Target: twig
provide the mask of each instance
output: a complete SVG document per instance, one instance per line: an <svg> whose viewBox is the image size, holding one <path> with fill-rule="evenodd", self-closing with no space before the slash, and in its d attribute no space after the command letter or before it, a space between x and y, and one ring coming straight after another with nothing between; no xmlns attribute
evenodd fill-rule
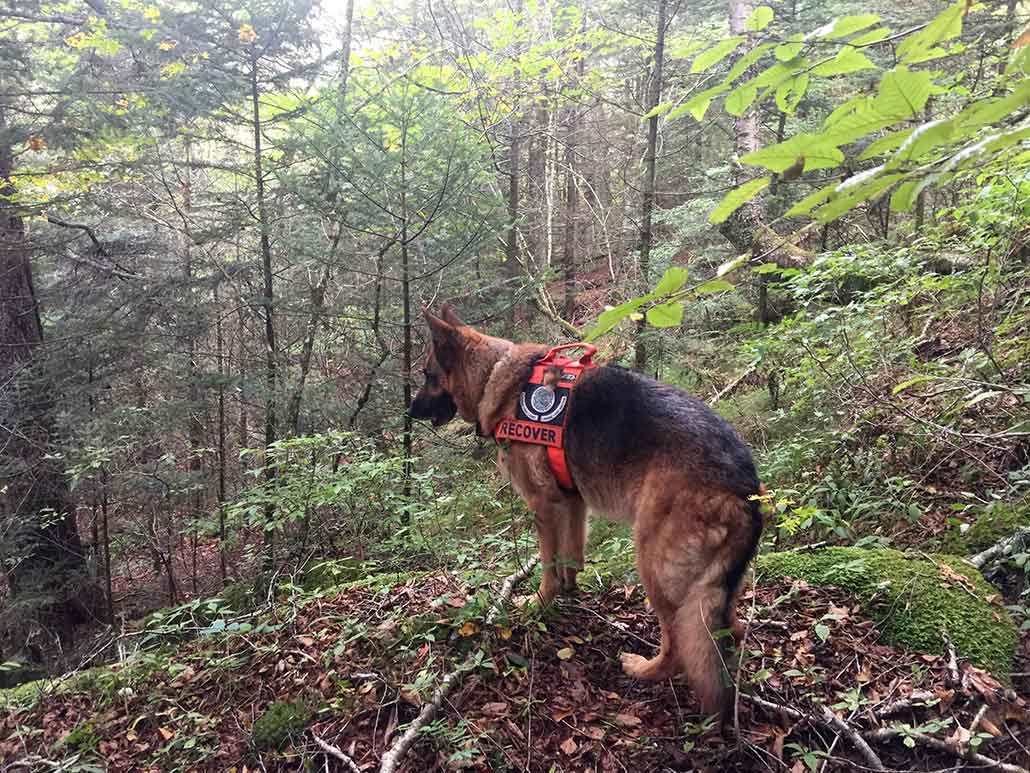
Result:
<svg viewBox="0 0 1030 773"><path fill-rule="evenodd" d="M824 705L822 711L825 722L843 735L862 756L871 769L880 771L884 770L883 763L872 749L853 726L841 719L828 707Z"/></svg>
<svg viewBox="0 0 1030 773"><path fill-rule="evenodd" d="M731 382L712 397L708 402L711 405L715 405L725 397L733 393L747 377L755 371L759 363L755 361Z"/></svg>
<svg viewBox="0 0 1030 773"><path fill-rule="evenodd" d="M945 741L908 728L903 730L898 728L884 728L862 733L863 738L869 741L889 741L903 736L911 739L919 744L963 758L978 765L1003 771L1005 773L1030 773L1026 768L996 760L979 753L973 752L967 755L953 745Z"/></svg>
<svg viewBox="0 0 1030 773"><path fill-rule="evenodd" d="M949 659L948 664L949 676L953 686L960 685L960 677L957 660L957 654L950 637L947 631L942 631L942 638L948 652Z"/></svg>
<svg viewBox="0 0 1030 773"><path fill-rule="evenodd" d="M330 744L313 732L312 737L317 745L322 749L325 754L334 758L341 762L346 768L354 773L361 773L361 770L351 757L338 748Z"/></svg>
<svg viewBox="0 0 1030 773"><path fill-rule="evenodd" d="M888 717L909 709L913 708L916 703L921 703L936 699L937 696L933 693L928 691L916 691L906 698L896 700L883 706L874 712L874 716L878 718Z"/></svg>
<svg viewBox="0 0 1030 773"><path fill-rule="evenodd" d="M1023 529L999 541L992 546L965 560L978 569L982 569L987 565L1009 554L1010 550L1017 551L1030 542L1030 529Z"/></svg>
<svg viewBox="0 0 1030 773"><path fill-rule="evenodd" d="M417 717L410 723L405 731L384 754L381 760L380 773L394 773L399 765L404 755L415 741L422 728L434 719L451 690L459 683L464 675L472 668L475 661L472 652L464 660L457 668L446 675L434 692L430 701L425 704ZM516 585L530 575L540 558L536 555L520 569L508 577L503 584L496 602L492 605L485 618L485 626L492 625L510 598Z"/></svg>

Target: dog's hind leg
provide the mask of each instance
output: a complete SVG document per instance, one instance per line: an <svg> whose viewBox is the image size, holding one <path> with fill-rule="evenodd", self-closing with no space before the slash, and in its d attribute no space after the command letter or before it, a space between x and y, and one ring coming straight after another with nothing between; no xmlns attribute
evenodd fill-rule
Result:
<svg viewBox="0 0 1030 773"><path fill-rule="evenodd" d="M724 656L730 623L727 612L729 593L721 583L699 584L691 589L676 613L675 629L679 658L685 668L687 680L696 695L704 713L717 715L720 721L725 720L731 707L732 686L730 676Z"/></svg>
<svg viewBox="0 0 1030 773"><path fill-rule="evenodd" d="M573 595L577 588L577 574L583 569L585 557L585 547L587 528L586 506L582 498L569 499L568 513L562 520L559 545L559 575L562 593Z"/></svg>

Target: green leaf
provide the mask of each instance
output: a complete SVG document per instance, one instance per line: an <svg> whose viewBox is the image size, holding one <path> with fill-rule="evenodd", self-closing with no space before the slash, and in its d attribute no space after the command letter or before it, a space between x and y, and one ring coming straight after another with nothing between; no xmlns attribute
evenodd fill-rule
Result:
<svg viewBox="0 0 1030 773"><path fill-rule="evenodd" d="M940 119L925 123L913 129L909 136L887 163L886 168L890 170L900 168L905 162L919 159L933 149L950 141L954 134L955 126L953 121Z"/></svg>
<svg viewBox="0 0 1030 773"><path fill-rule="evenodd" d="M729 85L740 76L769 50L775 45L771 43L763 43L753 48L742 56L736 61L724 80L721 85Z"/></svg>
<svg viewBox="0 0 1030 773"><path fill-rule="evenodd" d="M776 59L782 62L788 62L798 56L805 46L804 36L802 33L798 33L776 47L775 54Z"/></svg>
<svg viewBox="0 0 1030 773"><path fill-rule="evenodd" d="M818 638L824 643L829 637L830 633L830 629L824 624L820 623L815 625L814 630Z"/></svg>
<svg viewBox="0 0 1030 773"><path fill-rule="evenodd" d="M754 102L758 92L757 87L746 83L740 86L729 94L724 101L724 107L727 112L734 116L741 116Z"/></svg>
<svg viewBox="0 0 1030 773"><path fill-rule="evenodd" d="M882 137L871 143L859 157L859 160L868 160L901 146L911 134L913 129L909 128L890 133Z"/></svg>
<svg viewBox="0 0 1030 773"><path fill-rule="evenodd" d="M868 46L878 42L889 36L891 32L890 28L882 27L866 33L850 41L850 45L855 46Z"/></svg>
<svg viewBox="0 0 1030 773"><path fill-rule="evenodd" d="M836 190L837 184L832 184L814 192L805 197L791 207L785 214L786 217L795 217L808 213L816 206L821 204L832 196Z"/></svg>
<svg viewBox="0 0 1030 773"><path fill-rule="evenodd" d="M930 94L931 74L924 71L913 72L900 65L884 74L874 105L877 112L882 116L896 121L911 117L924 107Z"/></svg>
<svg viewBox="0 0 1030 773"><path fill-rule="evenodd" d="M802 133L786 141L759 149L740 158L741 163L754 166L761 166L775 172L781 173L792 166L802 154L805 158L804 171L836 167L844 160L844 156L838 148L826 142L824 138L817 135Z"/></svg>
<svg viewBox="0 0 1030 773"><path fill-rule="evenodd" d="M694 74L703 72L721 61L738 47L746 38L743 36L735 36L721 41L695 58L690 69L690 73Z"/></svg>
<svg viewBox="0 0 1030 773"><path fill-rule="evenodd" d="M850 47L845 47L840 50L834 58L818 65L811 70L813 74L825 77L850 73L868 69L876 69L876 65L862 52Z"/></svg>
<svg viewBox="0 0 1030 773"><path fill-rule="evenodd" d="M830 31L822 36L825 39L831 40L838 39L845 37L875 24L881 20L879 16L874 14L848 16L838 19L834 22Z"/></svg>
<svg viewBox="0 0 1030 773"><path fill-rule="evenodd" d="M711 213L709 217L709 224L718 224L723 222L742 205L753 198L770 184L772 177L766 176L748 182L729 192Z"/></svg>
<svg viewBox="0 0 1030 773"><path fill-rule="evenodd" d="M755 274L764 274L775 273L782 270L778 264L774 263L764 263L752 269Z"/></svg>
<svg viewBox="0 0 1030 773"><path fill-rule="evenodd" d="M699 294L712 294L730 291L735 289L734 285L727 281L722 279L715 279L707 282L697 287L695 291Z"/></svg>
<svg viewBox="0 0 1030 773"><path fill-rule="evenodd" d="M668 53L668 57L681 59L686 58L703 47L707 41L690 38L675 40L669 44Z"/></svg>
<svg viewBox="0 0 1030 773"><path fill-rule="evenodd" d="M631 300L603 312L599 315L595 327L589 331L583 340L589 342L610 331L642 305L653 298L649 294Z"/></svg>
<svg viewBox="0 0 1030 773"><path fill-rule="evenodd" d="M746 21L746 26L748 30L757 32L765 28L774 18L774 12L772 8L763 5L755 8Z"/></svg>
<svg viewBox="0 0 1030 773"><path fill-rule="evenodd" d="M932 48L938 43L952 39L961 34L962 28L962 21L967 4L967 0L958 0L939 14L926 28L908 38L897 46L897 55L903 63L915 63L926 61L925 57L930 53Z"/></svg>
<svg viewBox="0 0 1030 773"><path fill-rule="evenodd" d="M665 272L654 288L653 295L657 297L662 297L677 291L684 285L688 278L688 273L686 269L679 266L671 266Z"/></svg>
<svg viewBox="0 0 1030 773"><path fill-rule="evenodd" d="M896 395L906 390L912 386L929 381L937 380L938 377L929 375L919 375L905 380L896 385L892 390L892 395Z"/></svg>
<svg viewBox="0 0 1030 773"><path fill-rule="evenodd" d="M819 223L827 223L841 216L861 203L878 195L904 177L903 173L883 174L883 167L879 166L854 176L837 186L835 197L813 214Z"/></svg>
<svg viewBox="0 0 1030 773"><path fill-rule="evenodd" d="M643 116L642 115L642 120L647 120L653 117L659 116L669 111L672 107L672 102L662 102L654 107Z"/></svg>
<svg viewBox="0 0 1030 773"><path fill-rule="evenodd" d="M783 83L777 88L775 97L777 105L782 112L791 116L807 90L810 78L809 73L802 73Z"/></svg>
<svg viewBox="0 0 1030 773"><path fill-rule="evenodd" d="M647 322L652 326L658 328L676 327L682 324L684 313L684 307L682 303L678 301L672 301L655 306L649 309L646 314Z"/></svg>
<svg viewBox="0 0 1030 773"><path fill-rule="evenodd" d="M726 86L720 85L694 95L692 98L669 113L667 120L672 121L689 112L693 116L696 121L700 122L704 117L714 97L717 96L727 90Z"/></svg>

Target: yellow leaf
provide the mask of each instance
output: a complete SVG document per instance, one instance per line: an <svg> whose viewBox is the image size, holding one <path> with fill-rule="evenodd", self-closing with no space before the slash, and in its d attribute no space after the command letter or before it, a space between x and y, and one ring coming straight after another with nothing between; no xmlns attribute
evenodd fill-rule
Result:
<svg viewBox="0 0 1030 773"><path fill-rule="evenodd" d="M158 46L160 50L167 51L174 49L178 45L178 41L170 39L164 39Z"/></svg>
<svg viewBox="0 0 1030 773"><path fill-rule="evenodd" d="M474 635L478 630L477 626L470 621L466 621L461 627L458 632L462 637L468 637Z"/></svg>
<svg viewBox="0 0 1030 773"><path fill-rule="evenodd" d="M243 24L238 31L238 38L241 43L248 44L253 43L258 37L256 32L252 26L248 24Z"/></svg>
<svg viewBox="0 0 1030 773"><path fill-rule="evenodd" d="M160 727L159 732L165 741L167 741L174 737L174 732L164 727Z"/></svg>
<svg viewBox="0 0 1030 773"><path fill-rule="evenodd" d="M574 653L574 649L571 647L566 647L557 651L556 656L561 660L568 660L572 657Z"/></svg>
<svg viewBox="0 0 1030 773"><path fill-rule="evenodd" d="M499 634L503 640L510 640L512 636L512 631L510 628L502 626L499 630Z"/></svg>
<svg viewBox="0 0 1030 773"><path fill-rule="evenodd" d="M644 315L639 312L633 312L629 315L629 319L633 321L639 321L644 319Z"/></svg>

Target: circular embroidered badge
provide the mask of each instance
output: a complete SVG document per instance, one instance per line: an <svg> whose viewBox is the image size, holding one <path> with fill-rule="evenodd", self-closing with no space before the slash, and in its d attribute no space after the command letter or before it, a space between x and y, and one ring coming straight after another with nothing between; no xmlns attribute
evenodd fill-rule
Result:
<svg viewBox="0 0 1030 773"><path fill-rule="evenodd" d="M553 389L546 387L540 387L534 391L530 399L530 403L533 410L538 413L545 413L551 410L555 403L556 397Z"/></svg>

